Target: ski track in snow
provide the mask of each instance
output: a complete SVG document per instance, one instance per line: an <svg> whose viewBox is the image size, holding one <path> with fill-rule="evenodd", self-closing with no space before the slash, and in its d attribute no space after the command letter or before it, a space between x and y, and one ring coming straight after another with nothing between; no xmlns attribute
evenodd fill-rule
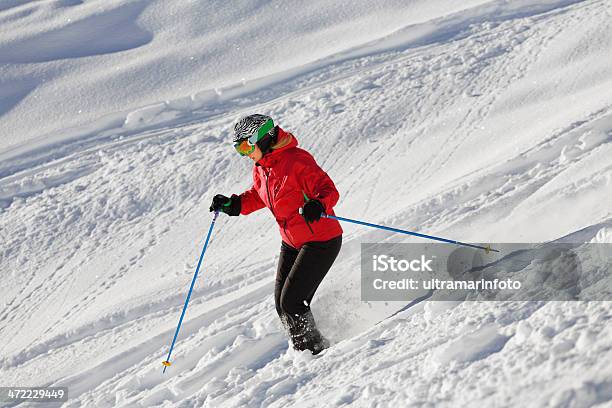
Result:
<svg viewBox="0 0 612 408"><path fill-rule="evenodd" d="M612 214L606 201L612 192L612 86L611 69L596 62L610 50L611 6L604 1L522 1L481 6L417 25L327 59L258 80L145 107L49 144L0 154L0 264L5 287L0 310L0 367L3 385L69 385L71 400L64 406L236 406L548 406L587 407L612 401L610 302L462 302L368 303L359 301L359 242L406 239L344 225L346 241L340 257L319 292L312 308L334 346L315 358L289 350L276 318L272 297L273 277L280 243L274 222L263 211L237 222L222 215L217 223L169 368L163 376L161 362L166 356L209 222L208 202L215 192L237 193L249 186L250 163L239 161L226 143L235 117L251 111L265 111L294 134L332 176L342 194L337 214L467 240L565 240L609 242ZM135 27L131 43L107 41L109 52L151 40ZM21 83L2 95L11 104L28 94L31 84ZM564 214L568 197L579 212L574 218L545 217L546 211ZM36 48L25 54L0 53L2 60L34 59ZM593 57L573 66L570 61L587 46ZM61 59L86 55L77 48L59 50ZM559 83L571 68L581 76L570 83ZM527 224L539 227L528 233L516 232ZM142 3L135 2L129 12L137 14ZM242 239L267 245L238 245ZM582 97L585 103L563 110ZM112 11L102 20L114 24ZM551 108L544 101L559 98Z"/></svg>

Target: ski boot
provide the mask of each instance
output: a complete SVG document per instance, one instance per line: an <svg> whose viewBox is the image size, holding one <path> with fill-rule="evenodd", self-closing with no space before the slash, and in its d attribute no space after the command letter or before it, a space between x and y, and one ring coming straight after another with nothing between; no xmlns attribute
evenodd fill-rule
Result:
<svg viewBox="0 0 612 408"><path fill-rule="evenodd" d="M294 349L299 351L310 350L313 355L316 355L325 349L329 347L329 341L324 337L322 335L318 329L311 311L310 310L301 315L292 316L287 314L281 315L281 321L288 333Z"/></svg>

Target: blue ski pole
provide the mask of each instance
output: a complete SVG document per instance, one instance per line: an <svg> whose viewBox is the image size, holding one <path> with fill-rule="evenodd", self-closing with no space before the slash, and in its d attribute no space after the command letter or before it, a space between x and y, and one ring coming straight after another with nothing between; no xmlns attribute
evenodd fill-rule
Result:
<svg viewBox="0 0 612 408"><path fill-rule="evenodd" d="M194 274L184 305L172 342L168 355L165 361L161 362L164 366L163 373L165 373L167 367L171 366L170 358L186 311L190 297L192 293L202 261L208 245L209 241L214 225L219 213L218 211L215 211L212 221L210 225L203 249L200 256L199 261Z"/></svg>
<svg viewBox="0 0 612 408"><path fill-rule="evenodd" d="M430 235L422 234L415 232L400 229L366 222L342 217L330 215L323 213L322 212L321 216L327 218L358 224L399 233L425 238L453 244L476 248L485 250L486 253L493 252L498 252L500 250L492 249L490 245L484 246L477 245L444 238L439 237Z"/></svg>

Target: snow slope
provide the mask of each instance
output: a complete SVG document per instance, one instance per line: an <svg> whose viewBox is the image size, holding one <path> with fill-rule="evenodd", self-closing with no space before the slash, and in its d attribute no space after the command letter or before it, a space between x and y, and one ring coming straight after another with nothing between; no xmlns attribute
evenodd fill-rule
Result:
<svg viewBox="0 0 612 408"><path fill-rule="evenodd" d="M269 113L286 129L291 130L335 181L342 197L335 211L340 215L476 242L611 242L612 148L612 5L606 1L521 0L480 2L384 2L348 8L322 1L292 14L288 5L279 23L271 3L233 8L211 2L127 2L13 1L1 5L0 65L3 83L0 99L0 124L6 136L0 156L0 269L4 286L0 309L0 385L67 385L71 399L65 406L553 406L609 406L612 399L612 339L610 302L416 302L360 302L359 250L361 242L415 240L346 224L343 251L312 303L315 316L335 346L316 359L288 349L275 315L272 297L274 268L280 241L273 220L264 210L244 218L219 217L173 356L173 367L160 374L210 220L209 201L216 192L237 193L248 187L251 163L238 157L227 144L234 119L251 112ZM274 64L262 64L263 48L273 54Z"/></svg>
<svg viewBox="0 0 612 408"><path fill-rule="evenodd" d="M13 147L33 140L63 137L59 133L77 125L85 125L106 115L116 118L116 114L161 101L170 100L283 72L390 33L409 24L414 24L480 4L487 0L470 0L454 4L439 0L386 1L364 2L347 8L344 3L322 0L307 2L239 2L230 6L220 1L114 0L5 0L0 7L0 112L3 116L0 131L4 137L0 145Z"/></svg>

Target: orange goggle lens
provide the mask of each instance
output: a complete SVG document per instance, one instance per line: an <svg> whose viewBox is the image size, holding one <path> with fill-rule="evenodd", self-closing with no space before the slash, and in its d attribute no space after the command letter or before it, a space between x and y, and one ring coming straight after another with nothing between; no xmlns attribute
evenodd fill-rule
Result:
<svg viewBox="0 0 612 408"><path fill-rule="evenodd" d="M248 139L244 139L241 141L239 141L234 144L234 146L236 150L239 154L244 156L247 155L251 154L255 149L255 145L250 145Z"/></svg>

